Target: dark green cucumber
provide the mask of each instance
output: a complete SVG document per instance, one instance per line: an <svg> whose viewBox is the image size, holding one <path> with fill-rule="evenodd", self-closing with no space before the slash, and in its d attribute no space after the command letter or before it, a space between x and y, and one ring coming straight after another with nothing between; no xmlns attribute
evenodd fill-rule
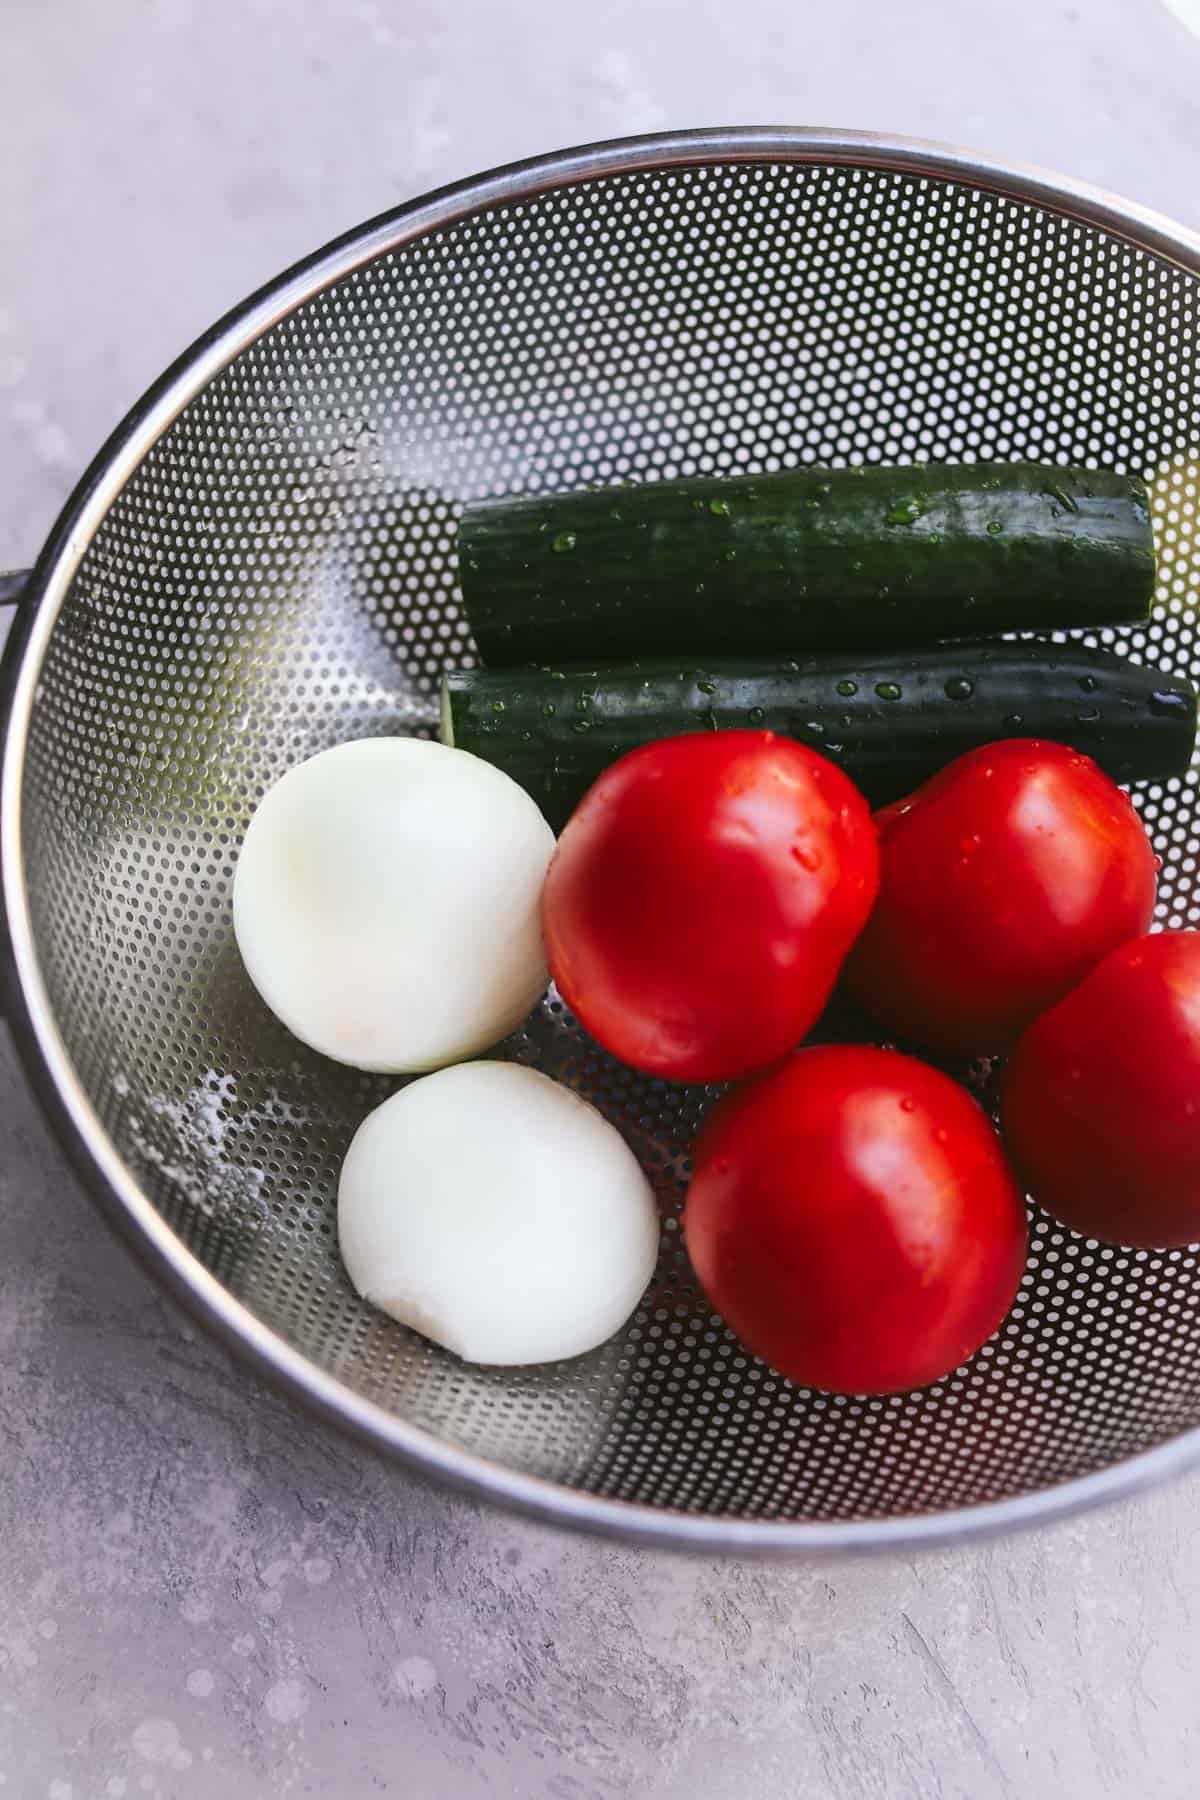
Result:
<svg viewBox="0 0 1200 1800"><path fill-rule="evenodd" d="M483 662L496 666L656 655L736 655L932 641L1018 629L1094 626L1148 618L1156 580L1146 486L1135 477L1033 465L999 464L797 471L759 476L716 477L467 504L458 531L460 574L466 612Z"/></svg>
<svg viewBox="0 0 1200 1800"><path fill-rule="evenodd" d="M991 643L937 646L918 652L751 662L714 660L702 665L653 659L606 668L454 671L443 680L443 739L502 767L532 795L557 831L599 772L627 751L657 738L705 729L768 728L809 744L842 766L876 805L901 796L951 760L978 745L1013 736L1037 737L1069 744L1093 757L1116 781L1129 782L1183 773L1190 761L1196 730L1196 691L1187 681L1085 647L1043 644Z"/></svg>

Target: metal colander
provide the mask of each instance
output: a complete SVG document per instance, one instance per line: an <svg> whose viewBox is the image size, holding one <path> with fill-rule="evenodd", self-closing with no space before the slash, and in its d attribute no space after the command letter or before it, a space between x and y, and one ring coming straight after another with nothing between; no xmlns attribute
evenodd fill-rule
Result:
<svg viewBox="0 0 1200 1800"><path fill-rule="evenodd" d="M656 1181L665 1221L661 1262L643 1305L619 1338L578 1361L520 1371L469 1367L360 1303L339 1267L334 1228L338 1164L362 1115L396 1085L322 1061L272 1020L244 977L230 931L230 886L242 831L265 788L297 761L348 737L435 731L437 677L474 657L455 578L455 520L465 497L822 462L1027 458L1138 471L1152 483L1163 578L1153 625L1094 638L1183 675L1195 674L1200 412L1197 378L1200 241L1160 220L1071 185L912 144L800 131L731 131L629 141L554 157L459 186L362 228L260 294L189 352L118 432L70 503L34 573L10 645L1 851L15 972L10 1012L32 1073L75 1157L145 1254L224 1335L325 1412L443 1477L563 1520L718 1549L894 1543L1035 1517L1134 1485L1200 1450L1200 1263L1191 1249L1154 1254L1098 1245L1034 1215L1031 1262L1008 1324L971 1362L926 1391L882 1400L801 1391L744 1352L707 1308L688 1271L677 1222L689 1142L711 1094L635 1075L588 1041L553 993L500 1053L533 1063L588 1095L626 1134ZM1139 801L1163 860L1160 923L1200 924L1194 776L1142 791Z"/></svg>

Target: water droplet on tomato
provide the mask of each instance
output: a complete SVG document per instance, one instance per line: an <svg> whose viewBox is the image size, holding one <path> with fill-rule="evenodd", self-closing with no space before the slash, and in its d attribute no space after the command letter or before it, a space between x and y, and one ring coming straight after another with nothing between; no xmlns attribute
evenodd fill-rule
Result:
<svg viewBox="0 0 1200 1800"><path fill-rule="evenodd" d="M792 845L791 856L803 867L810 872L816 871L821 865L822 858L819 852L805 845Z"/></svg>
<svg viewBox="0 0 1200 1800"><path fill-rule="evenodd" d="M909 1114L915 1111L916 1103L911 1097L905 1096L900 1101L900 1109Z"/></svg>
<svg viewBox="0 0 1200 1800"><path fill-rule="evenodd" d="M1153 867L1156 873L1160 872L1163 867L1163 860L1162 856L1156 854L1153 859Z"/></svg>

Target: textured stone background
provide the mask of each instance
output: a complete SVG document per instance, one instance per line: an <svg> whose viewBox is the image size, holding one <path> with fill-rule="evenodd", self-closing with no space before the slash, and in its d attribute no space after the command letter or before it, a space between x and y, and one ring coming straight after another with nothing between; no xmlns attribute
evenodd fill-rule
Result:
<svg viewBox="0 0 1200 1800"><path fill-rule="evenodd" d="M0 1045L0 1790L26 1800L221 1800L289 1795L685 1800L1150 1796L1196 1796L1200 1723L1200 1482L1035 1536L922 1559L789 1567L677 1561L558 1536L429 1492L289 1411L198 1338L107 1236L56 1153L4 1044ZM946 137L1089 177L1200 226L1200 8L1195 0L979 0L691 2L500 0L3 0L0 16L0 566L30 559L84 461L145 383L213 317L287 263L355 221L442 180L563 143L668 125L747 122L836 123Z"/></svg>

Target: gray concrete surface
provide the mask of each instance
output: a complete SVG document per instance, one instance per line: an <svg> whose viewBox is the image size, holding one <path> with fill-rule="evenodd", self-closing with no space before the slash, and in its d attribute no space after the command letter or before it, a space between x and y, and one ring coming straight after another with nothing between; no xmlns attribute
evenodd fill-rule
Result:
<svg viewBox="0 0 1200 1800"><path fill-rule="evenodd" d="M204 1800L283 1795L685 1800L797 1797L904 1800L1196 1795L1200 1672L1200 1482L1038 1535L918 1560L785 1568L672 1560L561 1537L428 1491L291 1412L195 1335L106 1234L50 1141L4 1043L0 1074L0 1792L34 1800ZM349 224L438 181L561 143L666 125L768 121L849 124L949 137L1085 175L1200 226L1200 46L1196 0L974 0L843 0L835 7L777 0L612 0L602 9L559 0L327 0L4 0L0 20L0 567L31 558L77 471L142 386L208 321L275 270Z"/></svg>

